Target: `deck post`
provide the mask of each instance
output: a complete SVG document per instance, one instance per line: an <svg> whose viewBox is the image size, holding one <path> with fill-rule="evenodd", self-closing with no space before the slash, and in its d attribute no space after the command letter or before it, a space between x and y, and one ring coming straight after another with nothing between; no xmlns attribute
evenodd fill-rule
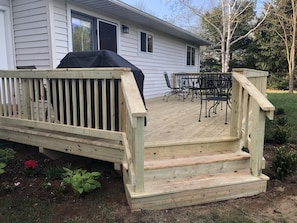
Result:
<svg viewBox="0 0 297 223"><path fill-rule="evenodd" d="M28 95L30 95L29 91L30 93L29 84L29 79L22 79L21 85L22 93L23 102L24 114L23 113L25 119L29 119L30 121L31 117L30 96Z"/></svg>
<svg viewBox="0 0 297 223"><path fill-rule="evenodd" d="M136 177L135 182L135 192L143 192L144 190L144 117L137 117L137 119L136 128L133 128L133 154L135 165L135 173Z"/></svg>
<svg viewBox="0 0 297 223"><path fill-rule="evenodd" d="M241 113L241 96L240 92L242 92L241 89L240 85L233 77L232 80L232 92L233 92L231 97L232 103L231 115L230 128L230 136L239 137L241 128L238 128L241 126L240 117L239 117Z"/></svg>
<svg viewBox="0 0 297 223"><path fill-rule="evenodd" d="M256 110L256 106L252 106L254 107L252 119L253 119L252 123L252 127L251 134L254 134L251 138L250 145L249 147L251 156L250 162L250 166L251 174L254 176L260 176L262 173L262 168L263 152L264 144L265 124L265 117L266 119L265 112L263 112L259 106Z"/></svg>
<svg viewBox="0 0 297 223"><path fill-rule="evenodd" d="M266 95L267 81L267 76L270 74L266 71L262 71L253 69L241 68L234 68L233 67L232 72L237 72L242 74L247 77L250 82L264 95Z"/></svg>

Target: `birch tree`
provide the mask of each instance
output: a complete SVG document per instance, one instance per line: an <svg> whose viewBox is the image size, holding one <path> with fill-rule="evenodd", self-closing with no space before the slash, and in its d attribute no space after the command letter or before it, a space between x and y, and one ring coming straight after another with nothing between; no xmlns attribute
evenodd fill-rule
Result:
<svg viewBox="0 0 297 223"><path fill-rule="evenodd" d="M272 23L274 23L273 29L284 43L286 55L286 59L288 64L289 80L289 92L293 94L294 86L295 59L296 57L296 35L297 29L296 25L297 21L297 5L296 0L278 0L273 3L272 18Z"/></svg>
<svg viewBox="0 0 297 223"><path fill-rule="evenodd" d="M223 73L229 71L230 55L230 50L231 46L237 43L250 35L261 25L266 18L270 8L270 4L264 12L264 16L259 20L255 20L254 24L251 24L250 29L238 36L235 35L235 33L239 33L241 32L236 32L241 23L245 22L245 16L243 16L246 12L254 9L255 5L255 1L239 0L217 0L215 7L219 9L220 16L218 15L221 20L219 24L217 24L212 16L214 15L210 14L211 16L209 16L200 9L195 6L193 0L178 0L182 5L190 9L195 15L199 16L202 21L210 25L214 29L216 33L219 37L219 43L214 43L220 45L221 69Z"/></svg>

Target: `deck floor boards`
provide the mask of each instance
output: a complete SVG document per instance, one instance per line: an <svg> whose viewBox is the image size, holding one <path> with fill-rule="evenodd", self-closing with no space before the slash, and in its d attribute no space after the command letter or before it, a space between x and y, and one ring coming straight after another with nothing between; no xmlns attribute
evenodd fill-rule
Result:
<svg viewBox="0 0 297 223"><path fill-rule="evenodd" d="M146 106L148 110L147 119L147 125L144 131L144 141L150 143L155 142L155 143L167 141L171 141L202 138L208 137L227 136L229 135L229 124L225 124L225 105L222 111L220 105L216 114L211 114L211 117L205 118L204 104L203 106L201 122L198 122L200 104L200 100L196 99L192 102L189 97L184 101L173 96L170 97L168 102L161 99L163 98L146 99ZM228 121L230 121L230 109L228 115Z"/></svg>

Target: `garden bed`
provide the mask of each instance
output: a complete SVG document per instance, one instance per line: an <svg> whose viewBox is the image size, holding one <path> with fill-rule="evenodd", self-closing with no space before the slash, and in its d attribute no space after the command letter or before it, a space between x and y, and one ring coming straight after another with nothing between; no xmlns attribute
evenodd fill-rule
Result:
<svg viewBox="0 0 297 223"><path fill-rule="evenodd" d="M267 161L264 173L272 178L268 183L267 192L257 196L189 207L158 211L144 211L132 213L126 201L121 175L115 171L111 163L65 154L61 159L53 160L39 153L37 148L24 145L1 141L1 148L13 148L16 152L13 161L7 165L5 174L0 175L0 223L13 222L107 222L181 222L266 222L297 222L296 208L297 204L297 174L280 181L275 179L271 166L271 161L273 157L273 145L266 145L264 152ZM69 185L62 184L62 178L49 179L49 176L54 176L61 167L81 168L90 171L98 171L102 174L99 179L101 187L87 194L79 195L73 191ZM30 175L23 164L29 160L33 160L37 162L36 172ZM295 145L291 145L292 149L296 149Z"/></svg>

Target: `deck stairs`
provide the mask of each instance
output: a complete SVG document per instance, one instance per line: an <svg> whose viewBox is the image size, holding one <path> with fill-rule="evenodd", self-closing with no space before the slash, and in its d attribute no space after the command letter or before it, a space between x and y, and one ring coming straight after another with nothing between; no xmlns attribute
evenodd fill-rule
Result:
<svg viewBox="0 0 297 223"><path fill-rule="evenodd" d="M169 142L157 144L145 144L144 169L144 192L135 192L128 179L125 183L126 194L129 204L133 211L144 209L149 210L167 209L200 204L231 199L241 197L252 196L266 191L268 177L262 174L258 177L250 175L250 154L241 150L239 139L231 137L200 140L199 142Z"/></svg>

